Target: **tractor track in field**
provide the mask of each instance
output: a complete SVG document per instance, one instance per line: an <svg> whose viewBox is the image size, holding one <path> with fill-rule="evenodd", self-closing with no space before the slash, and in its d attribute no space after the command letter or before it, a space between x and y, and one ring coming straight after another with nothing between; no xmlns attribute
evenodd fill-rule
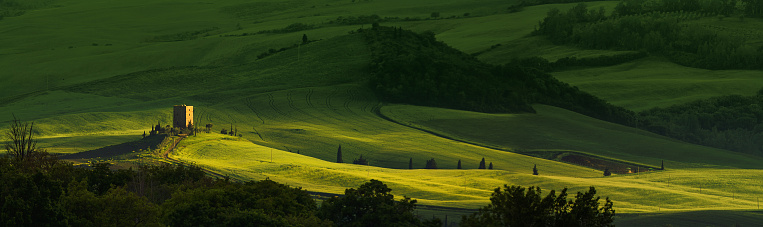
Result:
<svg viewBox="0 0 763 227"><path fill-rule="evenodd" d="M325 103L327 107L328 108L332 110L333 110L333 106L331 104L331 100L334 95L335 97L335 95L337 91L337 89L334 89L326 98Z"/></svg>
<svg viewBox="0 0 763 227"><path fill-rule="evenodd" d="M264 119L263 119L255 108L255 106L251 98L252 97L248 97L247 99L246 97L246 104L247 106L255 115L262 123L262 124L266 124L265 123Z"/></svg>
<svg viewBox="0 0 763 227"><path fill-rule="evenodd" d="M183 139L187 137L187 135L182 135L175 141L174 142L171 147L162 153L161 156L162 158L171 163L178 165L188 166L189 164L186 163L173 158L169 157L169 153L171 153ZM219 178L225 178L227 177L221 174L202 167L200 166L196 166L201 168L204 172L210 175L215 176Z"/></svg>
<svg viewBox="0 0 763 227"><path fill-rule="evenodd" d="M306 102L309 107L314 108L314 106L312 102L312 96L314 92L314 89L309 89L306 95Z"/></svg>
<svg viewBox="0 0 763 227"><path fill-rule="evenodd" d="M287 98L289 106L295 111L305 116L307 116L311 118L314 118L314 116L304 111L300 108L297 107L294 103L292 96L293 91L289 91L288 93L287 91Z"/></svg>
<svg viewBox="0 0 763 227"><path fill-rule="evenodd" d="M350 109L350 105L354 98L353 94L354 94L353 90L349 89L345 92L347 96L345 102L343 103L343 107L349 112L354 114L354 112Z"/></svg>
<svg viewBox="0 0 763 227"><path fill-rule="evenodd" d="M284 117L288 117L288 115L279 109L275 104L275 102L274 97L272 93L268 93L267 95L269 99L269 105L275 112Z"/></svg>

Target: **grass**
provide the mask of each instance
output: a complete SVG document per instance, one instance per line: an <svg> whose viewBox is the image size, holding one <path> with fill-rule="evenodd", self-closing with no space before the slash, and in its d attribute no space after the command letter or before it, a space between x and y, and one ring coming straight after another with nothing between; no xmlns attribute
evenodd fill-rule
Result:
<svg viewBox="0 0 763 227"><path fill-rule="evenodd" d="M758 168L761 158L728 151L695 145L677 141L648 132L594 119L569 111L551 106L535 105L537 114L488 114L436 108L401 105L387 106L382 109L383 114L398 121L460 139L507 149L534 150L570 150L635 162L659 167L660 161L665 159L667 168L685 168L708 167Z"/></svg>
<svg viewBox="0 0 763 227"><path fill-rule="evenodd" d="M195 106L198 125L214 123L213 131L234 127L244 136L237 138L211 133L185 139L173 157L240 179L270 179L315 191L337 193L376 178L388 184L396 195L416 197L422 204L471 209L485 205L493 188L505 184L536 185L548 190L569 187L573 193L595 185L599 195L613 197L618 213L659 213L655 216L629 215L622 223L657 223L665 217L685 217L738 215L754 218L755 200L761 192L759 158L678 142L649 133L596 120L549 106L535 106L540 114L496 115L397 105L382 106L366 87L368 52L361 38L346 33L366 25L339 26L327 23L341 16L379 15L383 17L417 17L422 20L384 23L418 31L434 31L439 39L469 54L485 51L477 57L491 63L504 63L512 57L538 55L551 60L569 56L583 57L620 52L587 50L566 46L555 46L537 37L526 36L551 7L568 8L576 4L561 4L527 7L517 14L504 11L512 2L494 0L350 1L341 0L192 2L188 1L88 1L58 0L47 7L28 11L22 16L0 20L0 69L0 124L8 121L12 112L24 120L34 121L41 135L41 145L56 153L73 153L135 140L158 121L169 125L171 106L184 103ZM562 80L634 111L684 102L718 94L751 94L761 87L758 71L709 71L682 67L652 58L610 67L573 70L554 74ZM567 150L652 165L666 159L666 171L603 178L600 171L489 148L539 150ZM389 117L482 146L454 141L384 120L375 114L377 107ZM283 28L294 23L314 24L318 28L292 33L227 36ZM280 49L301 42L302 33L317 41L258 60L256 56L270 49ZM202 30L210 30L187 41L156 42L151 39ZM333 163L340 143L346 163L363 154L373 166ZM441 170L407 169L411 157L416 168L422 168L426 159L435 158ZM496 170L474 170L483 156ZM614 8L614 1L588 3L590 7ZM726 20L706 23L721 26L737 26ZM756 30L758 21L751 19L744 29ZM533 163L538 165L541 176L530 175ZM433 12L440 12L442 19L425 19ZM454 169L459 159L467 170ZM531 52L525 47L538 46Z"/></svg>
<svg viewBox="0 0 763 227"><path fill-rule="evenodd" d="M313 191L333 193L342 193L345 188L356 187L370 179L378 179L388 184L397 196L408 196L418 199L422 204L463 208L476 208L485 205L492 189L502 184L537 185L548 190L569 187L572 192L585 190L589 186L596 186L599 195L614 198L616 210L621 213L629 213L704 210L727 210L754 209L756 196L762 192L759 179L763 173L759 170L739 170L685 169L607 177L574 177L545 174L544 168L539 168L542 175L534 176L529 171L519 172L500 170L421 170L394 169L330 162L283 150L257 145L239 138L218 134L201 134L200 136L187 138L172 156L183 161L197 164L238 179L262 179L267 178ZM699 191L700 183L703 190Z"/></svg>
<svg viewBox="0 0 763 227"><path fill-rule="evenodd" d="M646 110L656 107L664 107L722 95L753 95L763 87L763 80L760 79L761 71L751 70L710 70L691 68L678 65L659 58L648 58L613 66L581 69L552 73L555 77L607 101L615 105L621 106L636 111Z"/></svg>

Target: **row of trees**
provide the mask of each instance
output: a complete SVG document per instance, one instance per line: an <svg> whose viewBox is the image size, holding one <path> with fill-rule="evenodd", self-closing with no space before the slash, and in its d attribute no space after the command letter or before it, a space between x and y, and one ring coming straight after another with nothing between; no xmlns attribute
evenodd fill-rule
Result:
<svg viewBox="0 0 763 227"><path fill-rule="evenodd" d="M654 12L700 12L712 15L719 15L728 16L737 15L751 17L758 17L763 16L761 9L763 9L763 2L756 0L623 0L615 7L614 14L619 16L628 15L642 14Z"/></svg>
<svg viewBox="0 0 763 227"><path fill-rule="evenodd" d="M566 12L561 11L555 8L549 11L534 34L547 36L551 41L557 44L571 44L585 48L644 51L654 54L667 56L673 61L680 64L695 67L711 69L763 69L759 62L763 61L763 50L746 43L744 37L739 35L710 29L694 23L683 23L686 19L685 12L671 13L655 11L637 14L629 13L616 13L609 17L605 16L603 8L596 10L588 10L585 4L581 3Z"/></svg>
<svg viewBox="0 0 763 227"><path fill-rule="evenodd" d="M570 69L578 67L596 67L611 66L620 64L638 59L640 59L648 56L647 52L641 51L634 52L610 55L602 55L595 57L578 58L576 57L567 57L561 58L553 62L549 62L546 58L539 57L518 58L512 59L512 64L535 68L547 72L558 71Z"/></svg>
<svg viewBox="0 0 763 227"><path fill-rule="evenodd" d="M643 128L656 133L693 143L763 156L763 100L763 88L754 96L742 96L736 95L716 97L673 106L665 108L656 108L639 113L642 122Z"/></svg>
<svg viewBox="0 0 763 227"><path fill-rule="evenodd" d="M432 158L428 160L427 159L424 169L438 169L436 159ZM492 161L486 167L486 162L484 156L479 164L478 169L493 169L494 167ZM368 160L363 158L362 154L359 159L355 159L352 164L369 165ZM341 144L339 146L337 152L337 163L343 163L342 152ZM413 169L413 160L411 157L409 160L408 167L409 169ZM537 166L533 166L533 175L538 175ZM459 158L457 165L457 169L462 169L461 161Z"/></svg>

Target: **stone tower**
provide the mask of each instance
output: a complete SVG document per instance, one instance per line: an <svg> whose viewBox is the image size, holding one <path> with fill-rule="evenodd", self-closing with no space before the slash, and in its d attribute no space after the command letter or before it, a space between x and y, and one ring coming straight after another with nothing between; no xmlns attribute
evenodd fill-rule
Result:
<svg viewBox="0 0 763 227"><path fill-rule="evenodd" d="M193 124L193 106L179 105L175 105L174 107L173 122L173 127L176 128L186 128L191 124Z"/></svg>

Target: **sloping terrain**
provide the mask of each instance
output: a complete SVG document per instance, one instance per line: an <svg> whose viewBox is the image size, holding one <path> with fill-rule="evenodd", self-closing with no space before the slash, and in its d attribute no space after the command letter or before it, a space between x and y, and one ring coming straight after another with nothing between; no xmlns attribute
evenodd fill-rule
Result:
<svg viewBox="0 0 763 227"><path fill-rule="evenodd" d="M726 210L719 214L757 218L745 210L756 209L757 196L760 192L761 158L677 141L639 130L600 121L555 107L535 105L538 114L490 114L381 103L367 85L371 55L361 36L350 33L362 27L369 28L370 23L341 23L336 19L377 14L381 17L398 17L381 23L421 32L430 30L443 42L489 63L505 63L509 58L528 54L525 45L540 45L538 54L551 60L569 56L591 56L620 52L587 50L568 46L556 46L527 35L550 8L570 8L576 4L534 5L514 14L504 10L514 2L490 0L470 1L332 1L230 1L220 2L176 1L91 1L57 0L47 6L0 20L0 70L0 124L11 120L11 113L34 124L41 136L40 145L56 153L71 154L134 141L154 124L170 124L172 105L185 104L195 106L196 125L214 124L210 133L184 139L172 157L242 180L269 178L313 191L337 193L373 178L389 184L395 194L418 198L422 204L474 209L487 203L491 190L504 184L537 185L547 190L567 187L576 192L595 185L600 195L612 198L619 213L677 212L669 214L684 217L704 216L703 210ZM610 67L580 69L555 73L560 79L618 105L638 110L678 103L717 94L747 94L759 89L758 71L710 71L676 66L661 59L649 58ZM666 170L604 177L599 170L510 152L512 151L571 151L654 166L664 159ZM622 222L658 223L664 216L635 216ZM297 22L312 25L311 29L281 32L260 32L283 29ZM215 133L223 129L234 129L242 135L240 139ZM475 170L482 158L494 164L494 170ZM617 1L590 2L590 7L613 7ZM371 166L346 164L361 156L369 160ZM440 170L421 170L432 157ZM337 150L341 144L345 164L335 163ZM540 176L531 176L533 164L538 166ZM404 124L391 123L378 113ZM304 33L311 42L300 43ZM464 170L455 169L460 159ZM410 159L415 170L407 170ZM430 18L437 11L441 17Z"/></svg>

